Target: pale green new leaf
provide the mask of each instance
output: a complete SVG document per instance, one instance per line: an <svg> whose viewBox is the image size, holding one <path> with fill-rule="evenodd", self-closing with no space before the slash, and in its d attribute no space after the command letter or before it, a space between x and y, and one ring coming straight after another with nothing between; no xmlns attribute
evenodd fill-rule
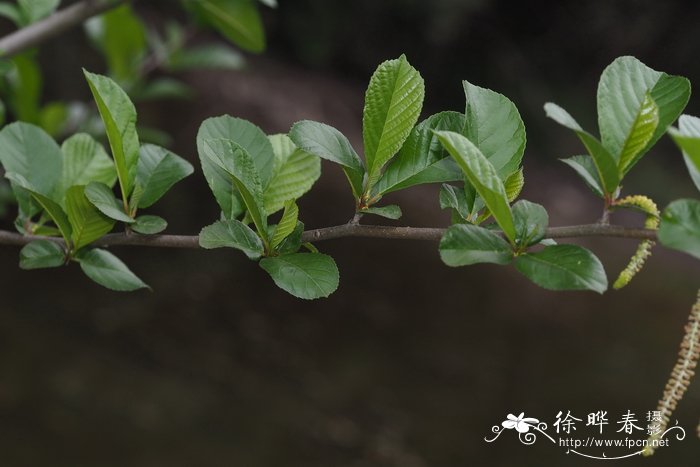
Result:
<svg viewBox="0 0 700 467"><path fill-rule="evenodd" d="M296 146L304 151L335 163L341 165L350 184L355 198L359 199L362 194L365 169L361 160L346 137L338 130L326 124L306 120L295 123L289 132L289 136Z"/></svg>
<svg viewBox="0 0 700 467"><path fill-rule="evenodd" d="M254 0L184 0L184 4L228 39L243 49L252 52L262 52L265 48L265 37L262 22Z"/></svg>
<svg viewBox="0 0 700 467"><path fill-rule="evenodd" d="M68 189L65 196L65 203L67 216L72 228L72 233L71 237L74 249L78 250L96 240L112 230L115 222L97 209L85 196L85 186L77 185Z"/></svg>
<svg viewBox="0 0 700 467"><path fill-rule="evenodd" d="M514 103L502 94L472 84L467 81L463 81L463 85L466 99L466 119L465 136L478 147L481 152L491 163L496 169L499 175L503 179L517 170L520 166L526 143L526 134L524 124Z"/></svg>
<svg viewBox="0 0 700 467"><path fill-rule="evenodd" d="M480 263L491 263L503 265L511 262L513 255L510 245L496 233L485 228L469 224L457 224L449 227L440 242L439 250L442 261L449 266L462 266Z"/></svg>
<svg viewBox="0 0 700 467"><path fill-rule="evenodd" d="M112 219L126 223L133 223L135 220L124 212L124 207L122 203L116 199L110 187L100 182L90 182L85 189L85 196L97 209L108 217Z"/></svg>
<svg viewBox="0 0 700 467"><path fill-rule="evenodd" d="M287 135L278 134L269 136L275 155L272 177L268 186L264 191L264 203L266 214L271 215L283 208L288 200L297 199L310 190L321 174L321 165L319 157L298 148Z"/></svg>
<svg viewBox="0 0 700 467"><path fill-rule="evenodd" d="M401 218L402 214L401 208L397 205L388 205L379 207L375 206L363 209L359 212L363 214L370 214L377 215L389 219L395 220Z"/></svg>
<svg viewBox="0 0 700 467"><path fill-rule="evenodd" d="M146 235L152 235L157 234L163 231L167 228L167 221L161 217L153 215L143 215L136 217L135 222L129 226L135 232Z"/></svg>
<svg viewBox="0 0 700 467"><path fill-rule="evenodd" d="M380 64L372 76L366 92L363 116L363 137L368 176L366 190L370 190L380 177L382 168L400 149L415 125L421 111L424 97L424 82L418 71L410 65L405 56L403 55L397 59L386 61Z"/></svg>
<svg viewBox="0 0 700 467"><path fill-rule="evenodd" d="M230 140L222 139L204 139L201 157L206 157L218 167L228 173L236 188L240 193L249 215L256 227L265 244L267 241L267 215L264 208L262 185L252 158L244 148Z"/></svg>
<svg viewBox="0 0 700 467"><path fill-rule="evenodd" d="M111 253L102 249L90 249L80 252L76 257L76 261L78 261L84 273L91 279L97 283L109 289L116 291L132 291L149 287L140 279L119 259Z"/></svg>
<svg viewBox="0 0 700 467"><path fill-rule="evenodd" d="M597 169L598 174L602 182L605 193L610 194L615 191L621 179L617 161L610 151L600 143L597 138L582 129L578 123L564 109L553 103L546 103L544 107L547 116L551 118L561 125L574 131L587 149Z"/></svg>
<svg viewBox="0 0 700 467"><path fill-rule="evenodd" d="M138 202L138 208L144 208L149 207L157 201L176 183L193 173L194 169L190 163L167 149L147 143L140 148L139 159L137 167L136 184L142 187L143 191Z"/></svg>
<svg viewBox="0 0 700 467"><path fill-rule="evenodd" d="M511 211L503 183L499 177L496 170L473 143L465 137L457 133L441 131L443 132L436 132L441 142L464 172L468 180L480 196L508 239L512 242L515 240L515 230Z"/></svg>
<svg viewBox="0 0 700 467"><path fill-rule="evenodd" d="M575 245L553 245L536 252L520 254L515 261L516 269L536 284L546 289L553 290L591 290L602 294L608 287L607 277L600 261L593 253L582 247Z"/></svg>
<svg viewBox="0 0 700 467"><path fill-rule="evenodd" d="M505 179L504 186L506 194L508 201L512 203L520 194L524 185L525 181L524 176L524 172L522 168L513 173Z"/></svg>
<svg viewBox="0 0 700 467"><path fill-rule="evenodd" d="M297 204L294 200L289 200L285 205L282 217L275 229L270 242L272 249L276 249L294 230L297 224L299 211Z"/></svg>
<svg viewBox="0 0 700 467"><path fill-rule="evenodd" d="M339 281L339 273L334 260L329 256L319 253L294 253L280 256L263 258L259 264L272 278L277 286L296 297L304 299L314 299L327 297L337 289Z"/></svg>
<svg viewBox="0 0 700 467"><path fill-rule="evenodd" d="M133 104L127 95L114 81L107 77L91 73L83 70L103 121L115 163L118 178L122 193L122 198L126 202L133 189L136 173L139 154L139 142L136 130L136 111Z"/></svg>
<svg viewBox="0 0 700 467"><path fill-rule="evenodd" d="M654 133L644 149L635 156L637 160L647 152L679 116L687 103L690 95L690 84L687 79L679 76L672 76L651 69L634 57L624 56L613 61L602 73L597 92L598 117L602 143L614 155L620 154L644 100L648 92L658 108L658 124Z"/></svg>
<svg viewBox="0 0 700 467"><path fill-rule="evenodd" d="M639 159L643 153L642 152L654 135L657 126L659 122L659 110L651 96L647 93L639 109L635 119L625 141L618 159L618 166L622 175L626 174Z"/></svg>
<svg viewBox="0 0 700 467"><path fill-rule="evenodd" d="M91 136L84 133L78 133L65 140L61 147L63 159L62 186L66 189L76 185L86 185L92 182L100 182L112 188L116 180L116 170L113 162L100 143Z"/></svg>
<svg viewBox="0 0 700 467"><path fill-rule="evenodd" d="M245 253L249 258L255 260L261 257L264 252L264 246L259 236L249 227L236 219L228 220L218 221L211 225L203 228L199 236L199 243L202 248L209 249L228 247L238 249Z"/></svg>
<svg viewBox="0 0 700 467"><path fill-rule="evenodd" d="M439 142L433 130L445 130L460 133L464 132L465 118L462 113L447 111L432 115L414 127L396 157L390 161L381 177L373 189L373 196L384 194L420 184L456 181L462 179L462 172Z"/></svg>
<svg viewBox="0 0 700 467"><path fill-rule="evenodd" d="M20 251L20 260L19 264L21 269L29 270L34 269L59 267L65 264L65 253L62 247L53 241L45 240L35 240L24 246Z"/></svg>

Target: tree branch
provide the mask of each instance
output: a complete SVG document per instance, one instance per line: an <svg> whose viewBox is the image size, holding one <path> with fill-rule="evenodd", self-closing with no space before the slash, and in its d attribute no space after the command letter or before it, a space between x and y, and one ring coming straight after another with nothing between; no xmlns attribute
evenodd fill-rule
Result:
<svg viewBox="0 0 700 467"><path fill-rule="evenodd" d="M335 226L305 231L302 236L302 242L313 242L350 237L438 241L445 232L445 228L431 228L350 224ZM555 227L549 228L546 233L547 238L559 239L563 238L600 237L610 237L657 240L656 230L623 227L614 225L588 224L575 226ZM119 233L107 235L93 243L94 246L144 246L174 248L199 248L199 241L198 236L174 235L146 235ZM0 245L22 246L35 240L48 240L64 245L63 239L55 237L24 235L13 232L0 230Z"/></svg>
<svg viewBox="0 0 700 467"><path fill-rule="evenodd" d="M0 39L0 56L8 58L30 48L34 47L79 24L89 18L100 14L124 3L127 0L83 0L55 13L48 17L38 22L18 30Z"/></svg>

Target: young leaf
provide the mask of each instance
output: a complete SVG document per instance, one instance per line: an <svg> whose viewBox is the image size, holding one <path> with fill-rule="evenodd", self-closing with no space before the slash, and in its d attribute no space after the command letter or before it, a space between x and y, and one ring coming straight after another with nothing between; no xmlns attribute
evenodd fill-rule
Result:
<svg viewBox="0 0 700 467"><path fill-rule="evenodd" d="M553 290L591 290L602 294L607 288L607 278L602 265L597 257L590 251L580 246L567 244L547 246L540 251L522 254L516 257L515 264L516 269L536 284L546 289Z"/></svg>
<svg viewBox="0 0 700 467"><path fill-rule="evenodd" d="M275 155L275 162L271 180L263 195L265 211L270 215L285 207L285 202L291 199L297 199L310 190L313 185L320 176L321 166L319 157L297 148L287 135L279 135L269 136Z"/></svg>
<svg viewBox="0 0 700 467"><path fill-rule="evenodd" d="M115 220L130 224L134 222L134 219L124 212L124 206L115 198L111 188L103 183L97 182L90 182L85 188L85 195L90 202L101 212L108 217Z"/></svg>
<svg viewBox="0 0 700 467"><path fill-rule="evenodd" d="M114 164L102 146L90 135L83 133L78 133L65 140L61 147L63 159L62 186L66 189L76 185L86 185L92 182L100 182L112 188L116 180L116 173Z"/></svg>
<svg viewBox="0 0 700 467"><path fill-rule="evenodd" d="M133 189L136 173L139 154L139 142L136 130L136 111L133 104L127 95L114 81L107 77L91 73L83 70L103 121L115 163L118 178L125 207L128 203L128 198Z"/></svg>
<svg viewBox="0 0 700 467"><path fill-rule="evenodd" d="M62 266L65 262L65 253L62 247L53 241L45 240L36 240L29 243L22 248L20 252L20 268L27 270L45 268L50 268Z"/></svg>
<svg viewBox="0 0 700 467"><path fill-rule="evenodd" d="M291 234L287 236L287 238L278 246L277 251L281 255L292 253L296 253L300 248L302 244L302 237L304 230L304 223L298 220L297 224ZM311 245L307 243L306 245Z"/></svg>
<svg viewBox="0 0 700 467"><path fill-rule="evenodd" d="M516 234L516 243L518 246L525 247L536 244L543 239L549 222L548 214L544 207L538 204L525 200L521 200L512 205L512 210Z"/></svg>
<svg viewBox="0 0 700 467"><path fill-rule="evenodd" d="M462 135L452 132L438 131L437 134L440 141L464 172L468 180L481 197L508 239L513 242L515 238L515 230L512 215L503 184L492 164L488 161L474 144Z"/></svg>
<svg viewBox="0 0 700 467"><path fill-rule="evenodd" d="M418 71L410 65L405 56L401 55L398 59L386 61L380 64L372 76L366 92L363 116L363 137L368 176L366 190L370 190L380 177L382 167L399 151L418 119L424 98L424 82Z"/></svg>
<svg viewBox="0 0 700 467"><path fill-rule="evenodd" d="M194 11L199 17L212 26L221 34L238 46L247 51L257 53L262 52L265 48L265 34L260 16L254 0L184 0L185 5Z"/></svg>
<svg viewBox="0 0 700 467"><path fill-rule="evenodd" d="M236 188L240 193L248 213L264 243L267 244L267 215L264 210L262 188L261 183L252 158L244 148L230 140L218 139L208 139L203 141L203 152L202 156L207 158L217 166L225 171L231 177Z"/></svg>
<svg viewBox="0 0 700 467"><path fill-rule="evenodd" d="M211 225L203 228L199 236L199 243L202 248L211 249L227 247L239 249L243 252L251 259L255 260L259 258L263 255L264 251L263 243L256 233L250 227L237 220L234 219L230 220L218 221Z"/></svg>
<svg viewBox="0 0 700 467"><path fill-rule="evenodd" d="M440 209L446 209L450 208L456 210L460 217L463 219L469 218L471 214L471 210L468 205L466 196L463 189L449 184L442 184L439 194Z"/></svg>
<svg viewBox="0 0 700 467"><path fill-rule="evenodd" d="M374 188L373 196L384 194L420 184L453 181L461 180L463 176L461 171L439 142L433 130L445 130L463 133L466 118L461 113L448 111L432 115L414 127L398 154L389 164Z"/></svg>
<svg viewBox="0 0 700 467"><path fill-rule="evenodd" d="M472 84L467 81L463 81L463 85L466 99L466 131L465 136L478 147L481 152L493 165L502 179L516 171L520 166L526 143L526 136L524 124L514 103L502 94Z"/></svg>
<svg viewBox="0 0 700 467"><path fill-rule="evenodd" d="M339 281L339 273L334 260L329 256L319 253L294 253L275 257L263 258L259 264L272 278L277 286L296 297L304 299L314 299L327 297L337 289Z"/></svg>
<svg viewBox="0 0 700 467"><path fill-rule="evenodd" d="M359 199L362 193L365 170L361 160L345 136L335 128L325 124L306 120L298 122L293 125L289 133L290 138L298 148L322 158L341 165L350 184L355 198Z"/></svg>
<svg viewBox="0 0 700 467"><path fill-rule="evenodd" d="M678 118L688 101L690 94L690 83L686 78L668 75L651 69L634 57L626 56L617 58L602 72L597 93L598 118L602 142L609 152L616 155L621 153L628 135L630 134L639 111L648 93L658 108L658 123L653 135L644 149L637 154L635 161L645 154L665 132L671 123Z"/></svg>
<svg viewBox="0 0 700 467"><path fill-rule="evenodd" d="M651 140L659 123L659 110L651 96L647 93L639 109L635 119L625 141L618 158L618 165L620 170L623 175L627 173L643 154L642 152Z"/></svg>
<svg viewBox="0 0 700 467"><path fill-rule="evenodd" d="M138 202L138 208L144 208L149 207L157 201L176 183L193 173L194 169L189 162L166 149L150 144L141 146L137 169L136 184L142 187L143 191Z"/></svg>
<svg viewBox="0 0 700 467"><path fill-rule="evenodd" d="M610 194L614 192L619 184L620 180L620 174L617 163L614 157L594 136L583 130L577 122L562 108L552 103L546 103L544 107L547 115L558 123L575 132L586 148L591 156L603 185L605 193Z"/></svg>
<svg viewBox="0 0 700 467"><path fill-rule="evenodd" d="M457 224L449 227L440 242L439 250L442 261L449 266L461 266L482 263L490 263L503 265L511 262L513 255L510 245L496 233L485 228L469 224Z"/></svg>
<svg viewBox="0 0 700 467"><path fill-rule="evenodd" d="M141 234L150 235L158 234L166 229L168 224L166 220L158 216L152 215L137 216L134 223L129 226L134 231Z"/></svg>
<svg viewBox="0 0 700 467"><path fill-rule="evenodd" d="M579 155L564 159L559 160L563 162L575 170L578 175L581 176L584 181L595 194L602 198L604 197L602 183L594 162L591 156L587 155Z"/></svg>
<svg viewBox="0 0 700 467"><path fill-rule="evenodd" d="M102 249L89 249L79 253L75 258L79 263L84 273L91 279L97 283L109 289L116 291L132 291L149 287L131 271L124 263L111 253Z"/></svg>
<svg viewBox="0 0 700 467"><path fill-rule="evenodd" d="M111 219L100 212L85 196L85 186L79 185L71 187L67 190L65 200L66 210L68 219L72 228L72 233L71 237L74 249L78 250L96 240L112 230L115 222Z"/></svg>
<svg viewBox="0 0 700 467"><path fill-rule="evenodd" d="M274 233L270 242L271 248L276 249L282 242L285 239L293 232L297 224L299 210L294 200L289 200L285 205L284 212L280 221L276 227Z"/></svg>
<svg viewBox="0 0 700 467"><path fill-rule="evenodd" d="M666 247L682 251L695 257L700 259L700 201L691 199L682 199L671 202L664 210L662 214L660 227L658 231L659 241Z"/></svg>
<svg viewBox="0 0 700 467"><path fill-rule="evenodd" d="M520 168L505 179L504 186L507 198L509 202L513 202L519 196L521 192L525 182L523 169Z"/></svg>
<svg viewBox="0 0 700 467"><path fill-rule="evenodd" d="M270 141L262 130L253 124L245 120L226 115L207 119L203 122L199 129L197 137L197 147L203 172L212 192L221 208L225 218L230 219L238 217L245 208L239 194L226 171L221 168L204 156L205 149L204 141L208 139L228 139L233 141L244 149L252 158L263 186L267 185L272 175L275 157Z"/></svg>
<svg viewBox="0 0 700 467"><path fill-rule="evenodd" d="M372 214L380 216L385 218L394 220L399 219L402 215L401 208L397 205L389 205L387 206L375 207L375 206L367 208L361 210L360 213L367 214Z"/></svg>

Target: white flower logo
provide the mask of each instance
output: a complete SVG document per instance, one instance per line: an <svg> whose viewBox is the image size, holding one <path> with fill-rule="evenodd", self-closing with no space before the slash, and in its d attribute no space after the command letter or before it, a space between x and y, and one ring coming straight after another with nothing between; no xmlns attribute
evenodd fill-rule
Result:
<svg viewBox="0 0 700 467"><path fill-rule="evenodd" d="M531 427L536 427L540 420L533 418L524 418L524 412L521 412L517 417L512 414L507 414L507 420L503 421L502 424L503 428L508 429L515 429L520 433L527 433Z"/></svg>

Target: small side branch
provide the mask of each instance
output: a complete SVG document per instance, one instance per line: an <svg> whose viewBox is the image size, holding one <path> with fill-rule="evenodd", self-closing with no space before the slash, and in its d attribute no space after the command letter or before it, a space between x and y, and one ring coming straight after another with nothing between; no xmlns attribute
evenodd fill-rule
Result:
<svg viewBox="0 0 700 467"><path fill-rule="evenodd" d="M305 231L302 236L302 242L316 242L348 237L381 238L386 239L439 241L445 232L445 228L434 228L368 225L356 224L345 224L335 226ZM650 229L630 228L614 225L588 224L575 226L553 227L548 229L546 237L555 239L593 237L609 237L657 240L656 231ZM147 235L117 233L109 234L94 242L94 246L143 246L173 248L199 248L199 241L198 236L176 235ZM56 237L50 237L26 235L8 231L0 231L0 245L22 246L35 240L47 240L63 244L63 240Z"/></svg>
<svg viewBox="0 0 700 467"><path fill-rule="evenodd" d="M42 43L81 23L90 18L123 4L126 0L83 0L55 13L48 17L38 22L14 32L0 39L0 56L8 58Z"/></svg>

